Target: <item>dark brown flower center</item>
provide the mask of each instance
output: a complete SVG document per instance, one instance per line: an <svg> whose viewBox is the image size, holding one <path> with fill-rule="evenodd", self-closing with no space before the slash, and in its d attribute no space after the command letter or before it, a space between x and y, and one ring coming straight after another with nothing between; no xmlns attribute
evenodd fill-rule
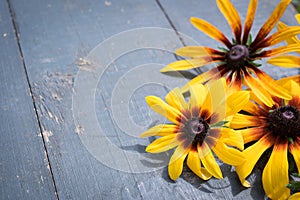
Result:
<svg viewBox="0 0 300 200"><path fill-rule="evenodd" d="M242 45L235 45L228 51L226 55L227 63L230 67L237 68L245 66L245 62L249 59L249 51L247 47L248 46Z"/></svg>
<svg viewBox="0 0 300 200"><path fill-rule="evenodd" d="M269 114L267 122L267 127L269 131L271 131L274 135L283 137L292 138L293 140L297 138L296 137L300 135L300 115L299 110L295 107L288 105L287 106L283 106L278 108Z"/></svg>
<svg viewBox="0 0 300 200"><path fill-rule="evenodd" d="M205 131L205 127L202 121L196 119L194 120L193 120L189 122L187 127L190 133L192 133L196 135L200 134Z"/></svg>
<svg viewBox="0 0 300 200"><path fill-rule="evenodd" d="M193 118L186 123L184 129L185 129L184 131L187 135L192 141L193 145L198 144L198 142L201 146L203 142L208 131L209 127L208 123L206 122L201 118Z"/></svg>

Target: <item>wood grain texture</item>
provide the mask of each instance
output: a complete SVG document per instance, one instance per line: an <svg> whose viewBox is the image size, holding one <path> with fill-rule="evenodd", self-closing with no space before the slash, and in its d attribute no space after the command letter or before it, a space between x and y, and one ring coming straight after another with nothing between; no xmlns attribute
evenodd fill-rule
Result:
<svg viewBox="0 0 300 200"><path fill-rule="evenodd" d="M28 70L29 78L33 86L33 92L35 97L44 135L46 139L46 143L57 187L59 199L140 199L146 196L150 197L143 185L150 185L151 181L155 181L153 191L148 192L156 196L156 190L162 186L167 188L168 184L160 175L160 171L156 172L158 179L152 178L154 174L138 175L122 172L103 165L90 154L82 143L78 134L85 134L86 127L80 128L75 126L73 119L72 103L73 86L79 67L84 69L84 56L100 42L109 37L122 31L147 26L169 27L168 23L155 1L126 1L117 3L105 1L55 1L48 3L38 1L12 1L13 7L20 32L20 40L24 55L24 59ZM152 55L143 52L141 58L137 56L117 67L125 70L117 74L116 69L108 70L107 74L112 77L110 81L104 85L105 92L97 93L101 96L97 105L101 105L97 115L101 124L105 124L104 130L106 134L118 136L123 134L114 125L110 113L110 105L105 105L109 100L110 86L124 71L128 71L136 59L146 63L155 61L150 57L156 58L156 54ZM168 61L161 54L161 57L165 64L175 58L169 53ZM173 185L165 195L175 196ZM34 4L37 12L29 13ZM104 152L113 158L115 152ZM133 137L124 137L128 141ZM134 138L137 144L140 139ZM180 40L176 40L177 48Z"/></svg>
<svg viewBox="0 0 300 200"><path fill-rule="evenodd" d="M68 0L64 1L56 0L50 2L30 0L24 1L10 0L20 34L20 43L37 107L57 190L59 199L264 199L263 192L259 178L259 172L249 178L256 187L246 190L241 187L236 175L228 165L221 165L225 178L221 180L212 179L206 182L202 181L185 167L182 176L175 182L169 180L164 161L168 154L151 156L152 161L161 162L161 168L147 173L124 172L127 164L134 170L135 163L127 157L127 153L144 154L144 148L151 140L138 138L139 133L146 130L150 126L163 120L153 113L146 105L144 97L148 95L155 95L163 97L170 88L168 81L178 84L183 79L159 74L157 69L176 59L169 50L174 50L183 45L165 16L167 15L177 30L192 38L183 37L186 44L200 41L210 46L217 45L214 41L203 36L188 23L189 16L210 17L209 21L214 22L229 35L230 31L213 1L177 1L165 0L159 1L164 10L161 9L157 1L145 1L141 0L121 1ZM126 31L144 27L158 27L170 29L174 33L148 38L144 35L132 35L131 39L113 41L102 49L100 44L96 50L91 52L98 44ZM75 117L77 108L72 107L72 97L79 93L78 80L84 82L87 95L94 95L94 110L89 113L83 112L79 120ZM116 152L104 149L99 157L91 152L104 148L100 146L86 146L84 139L92 130L96 141L102 137L124 153L125 158L116 156ZM265 0L261 1L265 11L256 16L257 21L263 21L276 4ZM240 1L234 1L240 11L246 12L247 4ZM82 126L79 121L88 121L94 114L97 121L90 121L90 127ZM97 158L112 159L111 165L107 165ZM143 164L156 169L157 164L147 161ZM136 48L131 51L121 50L126 47ZM88 100L86 96L82 96L82 105ZM287 22L295 23L294 19L286 17ZM124 163L124 169L118 169L120 163ZM135 89L133 83L142 83ZM123 111L114 113L115 107ZM101 135L95 124L101 127ZM97 85L88 85L95 80ZM99 68L103 68L103 73L99 73ZM81 73L87 76L82 77Z"/></svg>
<svg viewBox="0 0 300 200"><path fill-rule="evenodd" d="M0 78L1 82L0 87L1 94L0 99L0 152L0 199L55 199L56 197L52 179L40 131L30 92L18 46L9 10L6 1L0 0Z"/></svg>

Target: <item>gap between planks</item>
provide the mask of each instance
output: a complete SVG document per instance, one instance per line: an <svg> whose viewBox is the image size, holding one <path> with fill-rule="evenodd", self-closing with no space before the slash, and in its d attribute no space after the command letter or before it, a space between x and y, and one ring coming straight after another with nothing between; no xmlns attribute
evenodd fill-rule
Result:
<svg viewBox="0 0 300 200"><path fill-rule="evenodd" d="M15 36L17 40L17 44L21 60L25 74L27 83L29 88L31 99L32 97L32 101L36 117L40 133L42 133L42 128L39 115L37 111L37 107L35 101L35 99L33 93L31 84L29 78L24 59L22 48L20 42L20 37L16 19L15 18L15 14L11 4L9 0L6 0L12 23L15 34ZM59 200L59 198L58 193L52 168L49 157L47 148L46 147L45 139L43 134L41 134L42 138L43 146L45 151L47 162L52 180L52 181L54 188L56 199Z"/></svg>

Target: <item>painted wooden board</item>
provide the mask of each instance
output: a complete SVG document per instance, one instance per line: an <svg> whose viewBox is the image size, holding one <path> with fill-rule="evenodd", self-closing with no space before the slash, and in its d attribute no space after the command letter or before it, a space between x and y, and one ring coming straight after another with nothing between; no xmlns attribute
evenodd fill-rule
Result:
<svg viewBox="0 0 300 200"><path fill-rule="evenodd" d="M56 199L54 186L45 150L31 96L30 91L18 46L7 2L2 0L0 2L0 90L1 94L0 99L0 153L0 199Z"/></svg>
<svg viewBox="0 0 300 200"><path fill-rule="evenodd" d="M166 165L170 154L150 155L144 153L145 146L151 142L147 139L141 139L137 136L150 126L164 120L153 113L146 105L144 97L148 95L157 95L162 97L175 85L181 86L186 80L177 74L170 76L160 75L158 70L166 64L175 60L171 52L183 45L180 39L174 31L168 19L172 22L178 31L185 33L182 40L188 44L194 44L203 37L188 23L188 18L196 13L215 13L217 9L213 1L201 1L201 5L195 1L150 1L135 0L121 1L68 0L64 1L55 0L50 2L29 0L25 1L10 0L20 34L20 42L28 75L33 91L50 161L59 198L64 199L258 199L264 199L259 178L250 177L256 183L253 189L243 190L230 166L222 165L224 180L212 179L204 183L185 167L182 177L175 182L168 178ZM269 12L274 4L266 0L261 0ZM247 5L243 2L235 1L239 9L246 10ZM217 16L210 14L222 28L225 24ZM205 38L206 45L215 45L214 41ZM257 18L261 21L268 13L262 12Z"/></svg>
<svg viewBox="0 0 300 200"><path fill-rule="evenodd" d="M59 199L139 199L148 197L152 195L161 196L157 191L160 187L170 191L163 194L175 197L179 194L174 193L177 184L171 184L161 176L162 170L151 173L139 174L124 172L105 165L93 157L80 139L81 135L85 135L88 128L74 124L72 109L72 96L77 90L73 88L76 81L76 74L79 69L91 70L86 64L84 56L99 43L109 37L120 32L135 28L154 26L166 28L171 28L155 1L136 1L119 2L119 3L107 1L53 1L48 3L33 1L11 1L20 31L20 39L26 65L28 70L29 78L33 86L33 92L36 99L37 107L42 126L58 192ZM105 134L112 135L111 141L115 142L117 137L123 137L125 142L133 139L135 142L130 144L138 144L142 142L146 145L148 141L123 134L113 123L110 113L111 107L104 104L109 101L110 85L124 73L140 63L151 63L160 54L159 59L164 65L174 59L171 53L147 53L143 52L136 56L116 68L108 69L106 78L110 76L112 80L105 84L102 92L97 93L97 116L104 126ZM172 51L182 45L173 32L172 34L173 40L169 40L168 46L172 46ZM119 157L114 157L114 152L104 152L106 156L111 156L117 164ZM139 109L145 109L144 97L140 96L144 106ZM34 5L36 12L30 12ZM131 148L129 145L124 144L125 148ZM193 188L189 183L186 187ZM122 144L118 143L120 150ZM133 146L132 151L137 152ZM138 101L135 106L140 106ZM153 184L153 189L148 188ZM148 127L150 123L145 123ZM143 145L140 149L144 149Z"/></svg>

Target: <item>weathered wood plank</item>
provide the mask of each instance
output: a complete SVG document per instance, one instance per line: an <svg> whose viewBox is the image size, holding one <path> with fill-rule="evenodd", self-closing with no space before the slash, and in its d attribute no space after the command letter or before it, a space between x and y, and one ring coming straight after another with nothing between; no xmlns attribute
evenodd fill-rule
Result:
<svg viewBox="0 0 300 200"><path fill-rule="evenodd" d="M24 57L38 110L58 192L58 196L62 199L202 199L263 199L263 191L259 185L251 190L243 190L230 166L222 165L225 179L220 181L213 179L204 183L186 168L181 178L175 183L168 178L165 165L169 154L155 155L142 154L149 140L138 138L139 133L146 130L150 125L162 119L152 113L143 99L148 95L157 95L162 97L170 87L175 85L182 86L181 82L170 77L159 75L158 70L161 66L152 63L164 65L175 59L170 52L183 45L175 33L163 33L153 29L136 35L137 30L130 34L123 33L102 44L88 55L88 52L102 41L123 31L144 27L153 27L172 28L156 1L146 1L138 0L117 2L111 1L58 1L45 2L32 0L26 1L11 0L20 32L21 46L24 53ZM164 8L177 29L198 41L205 41L205 45L215 45L214 41L201 36L188 22L188 18L201 10L213 19L220 20L212 14L218 10L212 1L201 1L201 5L195 1L161 1ZM246 4L235 1L240 10L246 10ZM192 40L184 39L187 44L191 44ZM221 28L227 23L218 22ZM153 171L141 173L141 165L145 171ZM133 154L139 159L131 159ZM268 13L263 13L259 20ZM265 0L265 5L271 5ZM29 12L34 8L36 12ZM140 160L140 155L145 160Z"/></svg>
<svg viewBox="0 0 300 200"><path fill-rule="evenodd" d="M44 134L56 184L59 198L64 199L83 199L87 198L100 199L140 199L150 194L158 196L162 195L157 192L161 186L169 191L164 194L176 197L176 193L173 192L177 185L171 185L161 177L161 170L154 173L139 175L117 170L110 166L106 166L94 158L82 143L78 134L85 135L89 127L74 126L72 107L73 86L78 68L89 70L89 66L84 66L85 61L82 57L100 42L109 37L122 31L147 26L153 26L169 28L170 26L155 1L146 1L137 0L133 1L123 1L118 3L107 1L54 1L50 3L31 1L12 1L14 10L20 31L21 45L24 54L24 58L32 85ZM129 136L125 134L115 126L111 114L110 99L114 82L136 65L143 63L157 62L164 64L174 59L172 53L156 52L152 53L142 52L137 55L133 55L129 60L125 55L125 61L120 65L107 69L105 81L96 94L97 117L104 127L105 134L117 145L119 149L126 148L136 153L136 147L130 148L131 144L138 145L142 140L145 146L149 141L136 138L139 133L135 133L135 137ZM175 41L169 40L167 45L173 47L172 51L181 44L173 31L172 36ZM116 156L114 152L105 152L111 159L117 163L123 158ZM143 102L143 106L137 104L133 104L141 109L145 109L144 96L147 95L145 91L138 100ZM149 186L152 180L155 188L148 192ZM34 6L38 12L29 12ZM153 179L154 174L159 178ZM131 140L135 141L130 143L125 143ZM143 126L149 126L148 122Z"/></svg>
<svg viewBox="0 0 300 200"><path fill-rule="evenodd" d="M22 61L18 47L17 41L7 3L3 0L0 0L0 81L1 79L0 90L1 94L0 99L0 135L0 199L55 199L56 196L51 174L49 168L45 151L32 100Z"/></svg>

